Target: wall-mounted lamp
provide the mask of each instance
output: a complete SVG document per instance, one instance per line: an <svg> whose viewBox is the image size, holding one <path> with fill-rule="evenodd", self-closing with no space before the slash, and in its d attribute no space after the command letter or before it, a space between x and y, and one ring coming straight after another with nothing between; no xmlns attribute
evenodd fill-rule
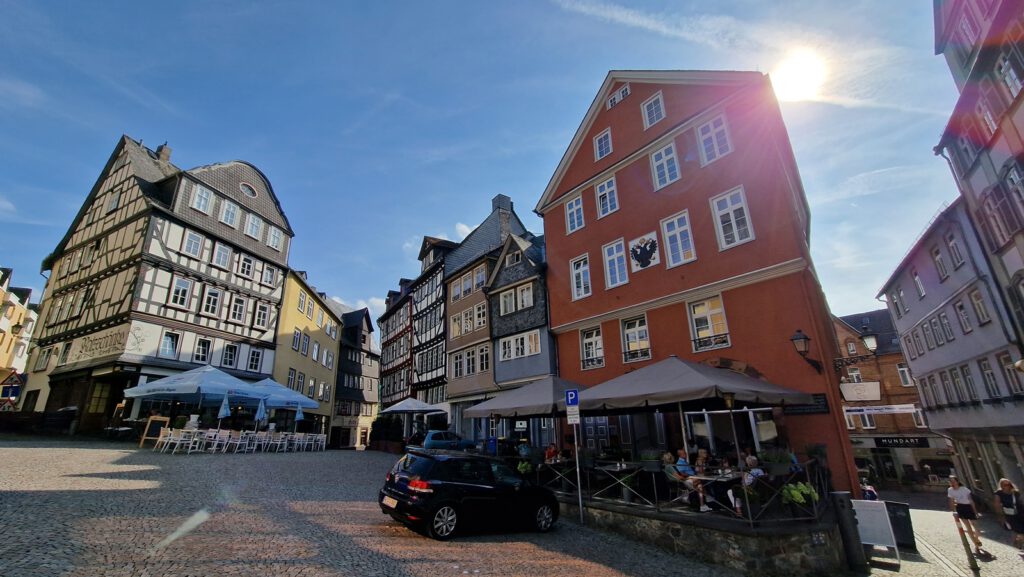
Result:
<svg viewBox="0 0 1024 577"><path fill-rule="evenodd" d="M731 392L722 392L721 395L727 410L731 410L734 408L735 398L735 393Z"/></svg>
<svg viewBox="0 0 1024 577"><path fill-rule="evenodd" d="M11 334L16 336L20 334L24 327L21 323L17 323L12 326L11 327Z"/></svg>
<svg viewBox="0 0 1024 577"><path fill-rule="evenodd" d="M856 364L862 361L874 358L877 347L877 335L868 331L868 326L863 326L860 332L862 343L869 352L869 354L835 358L833 362L834 369L840 373L844 367Z"/></svg>
<svg viewBox="0 0 1024 577"><path fill-rule="evenodd" d="M819 361L807 357L809 350L810 337L803 333L801 329L798 329L794 335L790 339L798 353L809 364L820 374L822 373L822 365Z"/></svg>

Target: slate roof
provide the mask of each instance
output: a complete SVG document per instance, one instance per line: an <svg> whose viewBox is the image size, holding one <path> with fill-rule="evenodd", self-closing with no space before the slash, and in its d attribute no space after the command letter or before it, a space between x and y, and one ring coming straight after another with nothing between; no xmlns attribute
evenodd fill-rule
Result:
<svg viewBox="0 0 1024 577"><path fill-rule="evenodd" d="M11 287L8 292L15 294L19 299L22 305L27 305L31 297L32 292L32 288L18 287Z"/></svg>
<svg viewBox="0 0 1024 577"><path fill-rule="evenodd" d="M899 343L899 335L895 328L888 309L871 311L838 317L856 333L860 335L869 334L875 334L877 339L876 355L880 355L896 353L902 353Z"/></svg>
<svg viewBox="0 0 1024 577"><path fill-rule="evenodd" d="M268 179L257 167L245 161L235 160L229 162L212 164L189 169L187 173L247 209L255 213L266 221L286 231L289 235L295 236ZM243 183L250 185L258 195L254 198L243 194L240 187Z"/></svg>
<svg viewBox="0 0 1024 577"><path fill-rule="evenodd" d="M446 256L445 280L464 271L466 267L488 253L503 246L504 240L501 235L501 213L503 209L496 208L460 243L458 247ZM529 234L509 202L509 234L521 236Z"/></svg>
<svg viewBox="0 0 1024 577"><path fill-rule="evenodd" d="M10 279L13 273L13 269L4 267L6 268L0 268L0 286L6 286Z"/></svg>

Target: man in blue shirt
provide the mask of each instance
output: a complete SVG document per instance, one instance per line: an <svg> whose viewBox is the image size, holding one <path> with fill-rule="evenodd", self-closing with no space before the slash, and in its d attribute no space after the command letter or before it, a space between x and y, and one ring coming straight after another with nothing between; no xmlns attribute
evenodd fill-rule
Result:
<svg viewBox="0 0 1024 577"><path fill-rule="evenodd" d="M678 459L676 463L676 468L678 472L688 477L696 474L696 472L692 466L688 463L687 456L685 449L681 448L677 450L677 455Z"/></svg>
<svg viewBox="0 0 1024 577"><path fill-rule="evenodd" d="M684 448L678 448L677 453L678 459L676 463L675 468L686 483L698 496L699 508L701 512L707 512L711 510L705 502L705 497L702 482L698 479L690 479L691 476L696 475L696 471L688 462L686 452Z"/></svg>

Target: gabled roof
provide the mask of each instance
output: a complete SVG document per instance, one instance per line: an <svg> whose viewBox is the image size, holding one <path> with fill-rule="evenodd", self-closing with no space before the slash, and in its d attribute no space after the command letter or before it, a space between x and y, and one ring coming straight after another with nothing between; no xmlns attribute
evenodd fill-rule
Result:
<svg viewBox="0 0 1024 577"><path fill-rule="evenodd" d="M9 292L17 296L22 305L27 306L31 297L32 292L32 288L18 287L10 287Z"/></svg>
<svg viewBox="0 0 1024 577"><path fill-rule="evenodd" d="M227 162L210 164L190 169L186 173L239 204L254 212L265 220L287 232L292 237L294 233L269 180L262 171L249 162L237 160ZM244 183L250 185L257 193L256 198L243 195L239 187Z"/></svg>
<svg viewBox="0 0 1024 577"><path fill-rule="evenodd" d="M424 237L418 257L419 260L422 260L431 248L436 247L451 250L457 248L459 244L448 240L429 236L424 236Z"/></svg>
<svg viewBox="0 0 1024 577"><path fill-rule="evenodd" d="M617 82L673 84L720 85L732 85L739 86L764 79L764 74L759 72L739 71L685 71L681 70L645 71L611 70L606 77L552 176L534 210L540 215L555 198L556 189L584 140L597 116L605 107L605 101L610 90Z"/></svg>
<svg viewBox="0 0 1024 577"><path fill-rule="evenodd" d="M484 286L487 290L492 287L500 272L504 267L506 255L515 250L522 252L524 258L532 267L545 264L544 236L533 236L528 233L529 238L511 234L506 240L497 256L497 264L493 268Z"/></svg>
<svg viewBox="0 0 1024 577"><path fill-rule="evenodd" d="M895 353L901 353L899 342L899 336L892 321L889 311L885 309L836 317L842 322L853 332L858 335L872 334L876 335L877 344L876 355Z"/></svg>
<svg viewBox="0 0 1024 577"><path fill-rule="evenodd" d="M456 249L446 256L445 279L462 272L469 264L473 263L483 256L501 247L504 241L503 234L503 225L509 234L527 234L526 229L515 212L511 199L504 195L497 195L492 201L492 211L470 234L465 237ZM502 222L507 217L507 223Z"/></svg>
<svg viewBox="0 0 1024 577"><path fill-rule="evenodd" d="M10 279L13 273L13 269L4 267L5 268L0 268L0 287L6 286Z"/></svg>

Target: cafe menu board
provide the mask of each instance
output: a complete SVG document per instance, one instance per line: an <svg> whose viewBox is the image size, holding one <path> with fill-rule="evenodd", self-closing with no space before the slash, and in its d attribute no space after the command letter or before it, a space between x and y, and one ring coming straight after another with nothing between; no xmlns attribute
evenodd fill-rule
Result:
<svg viewBox="0 0 1024 577"><path fill-rule="evenodd" d="M787 404L783 405L783 413L787 415L812 414L825 414L829 413L827 398L826 394L812 394L814 403L808 404Z"/></svg>
<svg viewBox="0 0 1024 577"><path fill-rule="evenodd" d="M170 420L168 417L156 416L150 416L143 430L140 441L139 446L141 449L147 440L151 440L155 441L159 438L160 430L164 427L169 427Z"/></svg>

